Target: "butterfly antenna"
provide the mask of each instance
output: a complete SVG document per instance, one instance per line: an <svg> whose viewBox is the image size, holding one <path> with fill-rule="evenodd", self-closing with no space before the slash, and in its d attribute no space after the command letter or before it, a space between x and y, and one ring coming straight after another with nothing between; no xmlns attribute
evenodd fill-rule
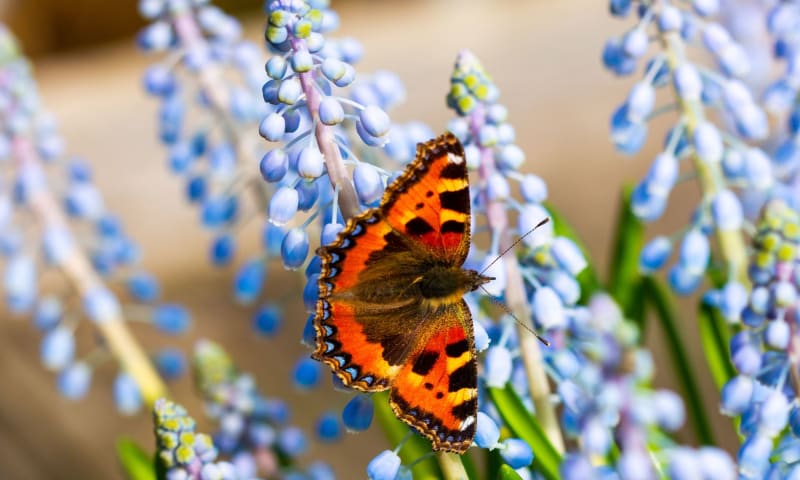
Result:
<svg viewBox="0 0 800 480"><path fill-rule="evenodd" d="M532 228L525 233L519 237L509 246L505 249L488 265L479 273L482 274L485 272L501 258L508 252L512 249L526 237L531 234L537 229L545 224L549 222L550 218L546 217Z"/></svg>
<svg viewBox="0 0 800 480"><path fill-rule="evenodd" d="M533 335L545 346L550 347L550 342L541 336L527 325L519 320L508 307L508 306L496 299L481 285L481 288L487 295L490 300L494 303L500 307L509 315L515 320L515 322Z"/></svg>

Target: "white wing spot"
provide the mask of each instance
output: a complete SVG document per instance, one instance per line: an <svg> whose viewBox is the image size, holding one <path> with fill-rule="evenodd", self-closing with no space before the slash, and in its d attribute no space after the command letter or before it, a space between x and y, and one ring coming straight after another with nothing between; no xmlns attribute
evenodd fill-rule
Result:
<svg viewBox="0 0 800 480"><path fill-rule="evenodd" d="M475 417L473 416L469 416L460 424L459 429L463 431L475 422Z"/></svg>
<svg viewBox="0 0 800 480"><path fill-rule="evenodd" d="M464 163L464 157L450 153L448 153L448 159L450 163L459 164Z"/></svg>

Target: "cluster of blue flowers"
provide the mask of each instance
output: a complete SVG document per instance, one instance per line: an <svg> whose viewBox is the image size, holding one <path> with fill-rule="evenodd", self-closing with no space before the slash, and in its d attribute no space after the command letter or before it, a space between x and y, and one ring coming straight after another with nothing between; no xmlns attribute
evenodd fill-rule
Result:
<svg viewBox="0 0 800 480"><path fill-rule="evenodd" d="M736 187L754 193L770 192L775 182L772 162L765 151L748 143L764 140L768 133L767 116L751 93L744 79L751 69L745 49L732 38L723 24L713 21L719 9L718 2L695 1L686 7L667 0L640 6L639 19L635 26L621 37L609 40L603 53L605 66L620 76L631 74L646 55L651 42L661 45L648 61L642 79L633 86L625 102L613 114L611 122L612 138L618 150L631 154L638 152L646 138L648 120L657 115L676 111L678 119L666 135L663 149L655 158L647 174L634 191L631 199L633 212L644 221L651 222L660 218L666 208L669 195L680 179L680 163L690 164L682 178L696 178L701 188L701 201L693 213L690 227L677 235L656 237L642 250L641 269L647 273L661 268L668 260L674 243L679 242L678 259L669 270L668 279L675 292L686 295L697 290L710 263L710 235L716 235L730 270L725 288L738 293L743 290L746 263L742 236L743 204L732 188ZM691 62L686 51L688 46L699 42L717 63L713 67ZM673 102L655 109L656 90L668 86L673 90ZM625 17L633 8L631 2L611 2L611 13ZM711 121L711 111L719 112L731 129L720 128Z"/></svg>
<svg viewBox="0 0 800 480"><path fill-rule="evenodd" d="M258 174L254 170L260 151L254 129L267 109L260 99L260 88L263 81L263 72L259 66L263 63L264 53L257 45L241 38L241 28L236 20L205 1L142 0L140 4L141 14L152 21L139 35L139 45L144 51L168 54L145 71L143 82L147 93L160 98L159 135L167 150L167 159L170 170L184 180L186 198L198 206L201 224L213 233L209 255L212 263L219 266L230 264L234 260L236 252L236 231L261 210L270 192L258 179ZM263 282L264 271L262 259L254 259L242 265L236 284L236 299L249 304L259 296Z"/></svg>
<svg viewBox="0 0 800 480"><path fill-rule="evenodd" d="M165 399L158 399L154 405L153 416L155 428L157 468L160 472L160 478L171 480L205 480L209 479L234 480L241 478L237 473L233 464L223 461L217 461L218 451L209 435L196 432L196 422L182 406Z"/></svg>
<svg viewBox="0 0 800 480"><path fill-rule="evenodd" d="M488 331L489 347L484 358L484 385L489 388L501 388L510 383L549 433L549 440L564 456L558 472L562 478L656 478L658 470L674 473L673 478L687 478L698 474L716 478L733 478L734 464L722 450L709 448L693 451L653 434L658 431L673 432L682 426L685 415L681 399L672 391L650 389L653 367L649 352L642 348L637 327L625 319L619 307L610 296L597 292L586 305L580 305L581 289L578 277L588 265L579 247L567 237L555 234L552 222L535 229L542 220L550 216L543 204L547 195L546 184L537 176L516 172L524 159L521 150L513 144L513 128L505 122L505 108L496 102L500 93L472 55L461 53L452 80L448 103L462 116L449 124L464 143L469 163L479 171L476 193L476 225L484 217L491 233L491 246L481 264L495 261L499 245L503 246L502 236L509 232L507 214L517 213L517 236L525 235L518 267L514 255L503 256L492 265L499 280L488 291L512 307L519 304L513 284L524 283L523 303L529 305L532 323L552 344L542 350L544 365L563 407L560 425L547 425L549 396L537 402L548 385L534 385L538 378L531 374L533 361L525 359L537 345L529 333L510 322L490 323L482 311L478 317ZM488 395L481 406L487 416L478 425L477 445L482 447L482 433L488 422L503 423ZM523 203L519 203L510 193L509 180L516 181ZM561 434L579 444L578 449L565 449ZM655 464L651 458L654 444L663 455ZM608 458L614 449L619 454L615 460L597 463L596 458ZM513 468L521 465L503 455Z"/></svg>
<svg viewBox="0 0 800 480"><path fill-rule="evenodd" d="M264 397L258 391L253 378L249 375L237 372L231 359L221 347L213 342L202 340L195 347L193 363L194 377L198 388L206 403L206 414L218 424L218 431L213 435L214 443L220 454L230 459L236 473L235 478L249 479L258 476L269 478L300 473L295 464L297 459L307 451L310 443L302 430L289 424L290 407L279 399ZM317 480L332 478L330 467L320 462L314 462L305 470L306 478ZM325 433L338 429L338 424L329 422L321 430Z"/></svg>
<svg viewBox="0 0 800 480"><path fill-rule="evenodd" d="M800 411L794 400L797 396L800 378L793 352L800 339L796 330L798 300L800 289L800 214L781 200L772 200L765 206L753 243L755 251L751 256L750 275L752 289L742 300L746 302L741 319L745 328L731 339L731 358L738 375L730 379L722 389L721 406L723 413L740 418L739 432L745 439L739 453L740 473L743 478L792 478L800 473L800 463L795 453L800 447Z"/></svg>
<svg viewBox="0 0 800 480"><path fill-rule="evenodd" d="M0 27L0 171L11 184L0 186L0 253L3 263L2 286L7 307L12 313L32 315L34 326L42 332L40 355L43 366L58 373L57 385L61 394L70 399L79 399L85 396L91 384L93 370L111 356L121 367L112 387L117 409L124 413L135 413L144 401L151 404L165 389L151 364L152 359L166 378L180 374L184 359L178 350L168 349L153 353L150 360L136 343L123 320L138 316L167 334L176 334L185 330L189 322L188 314L181 306L160 303L158 281L140 266L141 251L123 229L119 219L105 208L100 190L93 183L91 169L83 159L66 155L66 148L54 120L41 103L29 63L18 52L16 42L5 28ZM81 316L91 321L101 344L84 354L76 349L76 330L81 327ZM43 292L39 280L45 271L59 270L73 287L56 293ZM125 285L126 304L106 286L111 282Z"/></svg>
<svg viewBox="0 0 800 480"><path fill-rule="evenodd" d="M797 101L800 54L800 41L796 33L800 25L800 8L793 2L778 2L766 14L766 24L775 41L773 51L775 58L786 62L786 69L764 92L762 102L766 111L782 118L786 131L780 138L780 142L773 152L771 158L775 176L780 180L772 189L794 209L800 208L800 176L798 172L800 168L800 150L798 146L798 133L800 133L800 112Z"/></svg>
<svg viewBox="0 0 800 480"><path fill-rule="evenodd" d="M792 478L799 473L796 454L798 443L793 423L798 384L792 351L795 340L797 299L798 177L800 158L797 154L797 32L800 25L800 9L793 1L746 9L748 22L763 22L774 39L773 55L786 63L786 70L758 96L758 86L748 82L748 78L769 76L770 71L752 72L751 66L764 68L757 55L737 43L725 24L714 21L716 14L727 13L728 22L736 22L737 12L720 12L720 2L702 0L683 6L666 0L640 6L637 25L620 38L608 41L603 57L607 67L621 76L634 72L638 59L645 55L649 41L657 39L661 47L648 62L644 80L635 85L628 98L612 117L612 136L619 150L632 154L643 145L647 119L661 112L678 111L678 121L668 134L664 150L655 159L646 178L638 186L632 197L633 212L646 221L656 220L664 210L668 194L678 179L678 160L690 161L703 196L681 241L677 261L667 275L674 290L681 294L694 292L712 270L718 288L707 291L702 299L733 327L721 335L731 334L728 354L734 371L726 378L722 390L721 411L740 420L738 431L745 439L738 453L738 473L741 478ZM675 237L659 236L644 247L640 261L641 270L650 274L667 263ZM692 43L701 43L716 63L707 67L688 61L684 50ZM671 85L676 104L655 110L653 87ZM709 235L717 236L722 272L714 272ZM625 17L634 7L631 2L611 1L611 14ZM770 134L767 112L786 124L786 131ZM708 110L717 110L724 122L720 127L709 120ZM752 251L744 247L744 235L755 230ZM654 35L634 39L651 26ZM759 220L753 228L746 218Z"/></svg>

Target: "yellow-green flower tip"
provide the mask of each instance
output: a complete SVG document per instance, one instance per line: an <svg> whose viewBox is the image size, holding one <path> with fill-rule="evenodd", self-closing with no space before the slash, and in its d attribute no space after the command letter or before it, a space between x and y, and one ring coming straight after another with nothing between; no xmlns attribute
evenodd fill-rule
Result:
<svg viewBox="0 0 800 480"><path fill-rule="evenodd" d="M270 13L269 18L269 24L278 27L285 27L288 23L291 17L290 13L284 10L275 10Z"/></svg>
<svg viewBox="0 0 800 480"><path fill-rule="evenodd" d="M174 450L176 459L178 463L182 464L186 464L190 463L194 459L196 455L194 449L192 445L181 444Z"/></svg>

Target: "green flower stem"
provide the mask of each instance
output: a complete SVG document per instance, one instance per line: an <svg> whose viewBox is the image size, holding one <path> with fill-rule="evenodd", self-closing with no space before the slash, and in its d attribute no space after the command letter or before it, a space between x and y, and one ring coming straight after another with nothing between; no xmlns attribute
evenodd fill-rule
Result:
<svg viewBox="0 0 800 480"><path fill-rule="evenodd" d="M529 412L518 395L510 385L503 388L489 387L487 391L504 422L512 432L514 436L521 438L533 448L535 453L533 463L534 470L548 480L559 480L559 466L562 460L561 454L552 443L552 438L548 435L540 424L538 411L535 417Z"/></svg>
<svg viewBox="0 0 800 480"><path fill-rule="evenodd" d="M741 230L722 231L717 228L716 233L720 250L732 277L739 281L742 285L749 286L749 279L747 273L747 255L743 235ZM720 191L723 187L722 181L723 175L719 164L706 161L694 153L692 157L701 189L704 195L712 195ZM689 101L680 97L675 91L679 101L679 107L688 137L692 136L697 125L704 120L703 108L699 101ZM686 59L682 41L678 33L670 33L664 36L663 44L666 54L666 61L672 72Z"/></svg>
<svg viewBox="0 0 800 480"><path fill-rule="evenodd" d="M647 276L643 278L644 292L647 300L654 310L661 324L672 362L686 399L688 413L692 427L700 443L704 445L715 445L712 431L703 407L702 398L696 377L680 334L680 328L677 324L677 314L666 287L655 278Z"/></svg>
<svg viewBox="0 0 800 480"><path fill-rule="evenodd" d="M443 474L443 478L450 480L469 480L464 464L461 458L458 454L447 452L437 452L436 457Z"/></svg>
<svg viewBox="0 0 800 480"><path fill-rule="evenodd" d="M735 369L731 363L729 354L730 330L726 322L719 313L717 309L708 305L701 304L698 310L698 317L701 339L705 355L711 373L718 391L732 378L736 375Z"/></svg>
<svg viewBox="0 0 800 480"><path fill-rule="evenodd" d="M500 480L522 480L522 478L516 471L506 464L502 464L500 467L497 478Z"/></svg>
<svg viewBox="0 0 800 480"><path fill-rule="evenodd" d="M97 319L94 324L109 350L119 363L121 368L133 377L140 389L144 400L148 407L152 407L157 399L167 395L166 387L147 356L130 331L120 311L109 309L108 317ZM74 244L59 266L82 297L105 286L85 255ZM41 225L48 228L69 230L68 223L62 212L58 202L47 188L33 190L28 204ZM32 165L37 169L39 161L33 145L27 137L17 136L12 140L13 155L19 166Z"/></svg>

